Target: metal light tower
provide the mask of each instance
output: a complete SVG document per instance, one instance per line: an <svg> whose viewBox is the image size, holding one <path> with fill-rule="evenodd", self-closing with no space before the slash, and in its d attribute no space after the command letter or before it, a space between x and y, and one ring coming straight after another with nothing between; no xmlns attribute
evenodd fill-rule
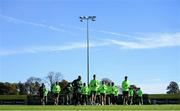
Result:
<svg viewBox="0 0 180 111"><path fill-rule="evenodd" d="M89 28L88 24L89 20L94 21L95 21L96 17L97 16L81 16L79 17L81 22L86 21L87 23L87 84L89 84L89 71L90 73L89 68L90 70L89 65Z"/></svg>

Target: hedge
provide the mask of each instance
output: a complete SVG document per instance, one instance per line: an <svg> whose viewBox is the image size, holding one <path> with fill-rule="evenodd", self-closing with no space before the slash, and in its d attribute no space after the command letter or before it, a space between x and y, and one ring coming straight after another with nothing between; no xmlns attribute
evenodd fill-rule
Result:
<svg viewBox="0 0 180 111"><path fill-rule="evenodd" d="M27 95L0 95L0 100L27 100Z"/></svg>
<svg viewBox="0 0 180 111"><path fill-rule="evenodd" d="M148 98L151 99L180 99L180 94L148 94Z"/></svg>

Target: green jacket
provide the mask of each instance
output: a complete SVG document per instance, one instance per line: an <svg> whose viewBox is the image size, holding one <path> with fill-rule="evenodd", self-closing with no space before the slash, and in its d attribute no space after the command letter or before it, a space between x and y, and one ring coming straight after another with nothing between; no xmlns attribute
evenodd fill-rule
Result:
<svg viewBox="0 0 180 111"><path fill-rule="evenodd" d="M81 89L81 94L86 95L88 95L88 90L89 90L87 86L83 86Z"/></svg>
<svg viewBox="0 0 180 111"><path fill-rule="evenodd" d="M134 90L132 89L130 89L128 93L130 95L128 96L133 96L134 94Z"/></svg>
<svg viewBox="0 0 180 111"><path fill-rule="evenodd" d="M61 90L60 86L55 84L52 89L52 92L55 93L59 93Z"/></svg>
<svg viewBox="0 0 180 111"><path fill-rule="evenodd" d="M106 94L111 94L112 92L112 87L111 86L107 86L107 89Z"/></svg>
<svg viewBox="0 0 180 111"><path fill-rule="evenodd" d="M48 89L47 88L43 88L43 95L46 96L48 95Z"/></svg>
<svg viewBox="0 0 180 111"><path fill-rule="evenodd" d="M99 89L100 91L100 93L104 93L105 94L107 90L107 86L104 84L105 85L100 85Z"/></svg>
<svg viewBox="0 0 180 111"><path fill-rule="evenodd" d="M94 79L90 81L91 92L92 91L97 91L99 86L99 81L98 80L94 80Z"/></svg>
<svg viewBox="0 0 180 111"><path fill-rule="evenodd" d="M130 84L128 80L126 82L125 79L122 83L122 91L129 91Z"/></svg>
<svg viewBox="0 0 180 111"><path fill-rule="evenodd" d="M141 97L142 97L143 93L141 89L137 91L138 96Z"/></svg>
<svg viewBox="0 0 180 111"><path fill-rule="evenodd" d="M114 94L118 93L118 88L115 86L111 86L111 94L116 95Z"/></svg>

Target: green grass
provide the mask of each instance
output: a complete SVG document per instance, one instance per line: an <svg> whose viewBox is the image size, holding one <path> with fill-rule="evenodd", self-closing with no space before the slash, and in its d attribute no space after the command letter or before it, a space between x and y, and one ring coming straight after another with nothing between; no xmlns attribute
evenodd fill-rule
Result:
<svg viewBox="0 0 180 111"><path fill-rule="evenodd" d="M37 105L0 105L0 110L122 110L120 111L131 110L159 110L159 111L162 110L180 110L180 105L145 105L137 106L139 105L125 106L121 105L105 106L68 106L60 105L56 106L52 105L43 106Z"/></svg>

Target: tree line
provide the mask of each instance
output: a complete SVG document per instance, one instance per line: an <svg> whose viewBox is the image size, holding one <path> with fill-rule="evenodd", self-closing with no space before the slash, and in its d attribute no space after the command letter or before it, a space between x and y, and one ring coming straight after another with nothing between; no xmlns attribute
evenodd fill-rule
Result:
<svg viewBox="0 0 180 111"><path fill-rule="evenodd" d="M68 81L64 79L63 80L63 76L60 72L56 72L52 71L51 72L50 71L44 79L43 79L36 77L29 77L26 81L26 82L11 83L7 82L0 82L0 95L26 95L30 94L31 95L37 95L39 91L39 87L40 87L42 83L46 83L50 88L50 91L53 85L56 81L60 81L59 83L62 90L61 93L62 94L64 93L63 90L66 86L68 83ZM178 85L179 84L174 81L171 81L169 85L167 87L167 94L175 94L180 93L180 90ZM104 78L100 81L104 81L106 83L111 82L113 81L108 78ZM131 85L135 88L137 86L133 85ZM120 87L119 88L120 90Z"/></svg>

